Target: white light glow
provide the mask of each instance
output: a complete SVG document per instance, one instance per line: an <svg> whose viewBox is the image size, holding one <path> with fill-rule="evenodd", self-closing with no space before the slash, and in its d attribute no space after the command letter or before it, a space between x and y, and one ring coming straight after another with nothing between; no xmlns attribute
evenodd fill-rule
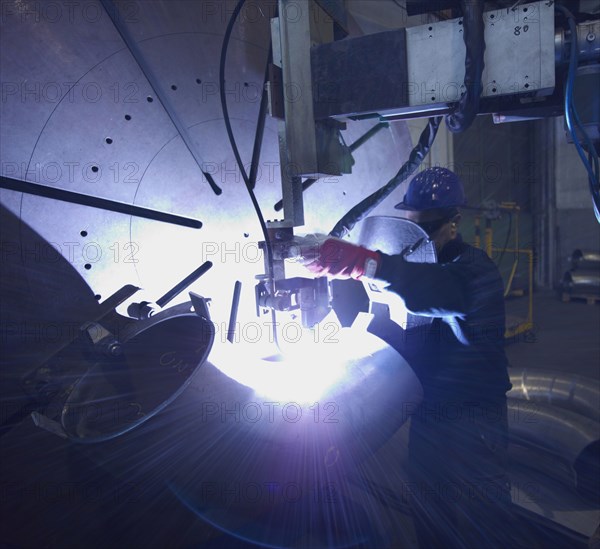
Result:
<svg viewBox="0 0 600 549"><path fill-rule="evenodd" d="M209 360L226 375L240 383L253 389L258 396L278 400L282 400L304 404L309 404L322 399L325 394L335 389L336 385L345 380L354 363L364 357L374 353L385 345L382 341L360 329L344 328L339 327L337 332L329 337L315 340L310 332L300 341L282 346L283 353L268 357L252 357L252 351L247 344L215 344Z"/></svg>

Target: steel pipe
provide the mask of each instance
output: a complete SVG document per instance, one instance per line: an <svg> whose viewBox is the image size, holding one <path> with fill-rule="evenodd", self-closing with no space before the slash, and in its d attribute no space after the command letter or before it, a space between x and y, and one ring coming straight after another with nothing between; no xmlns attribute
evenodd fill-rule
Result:
<svg viewBox="0 0 600 549"><path fill-rule="evenodd" d="M531 401L537 403L551 405L566 409L590 419L600 422L600 386L598 381L578 375L544 370L510 368L509 373L511 382L513 386L506 396L512 399L519 399Z"/></svg>
<svg viewBox="0 0 600 549"><path fill-rule="evenodd" d="M563 278L562 285L564 290L571 293L595 294L600 293L600 272L586 271L570 271L566 272Z"/></svg>
<svg viewBox="0 0 600 549"><path fill-rule="evenodd" d="M512 443L523 444L543 453L549 453L559 458L561 463L556 462L556 470L559 477L565 463L569 468L573 485L583 494L597 494L600 490L600 462L598 458L600 439L600 423L567 410L538 403L523 404L521 400L509 399L508 405L509 432Z"/></svg>
<svg viewBox="0 0 600 549"><path fill-rule="evenodd" d="M355 546L372 528L360 503L352 500L351 476L361 475L361 464L394 434L421 402L422 390L414 372L396 351L362 330L344 329L336 334L337 343L320 346L331 350L318 361L308 361L294 373L285 361L252 361L239 344L216 344L209 360L197 373L191 385L175 404L148 424L148 428L123 438L120 446L104 445L94 447L93 459L101 462L110 460L112 473L131 480L131 471L168 484L179 499L202 519L235 536L272 546L297 546L306 535L311 535L315 547L328 545L327 530L335 527L338 546ZM336 356L355 354L359 347L365 355L342 364L335 382L319 396L305 400L291 396L290 391L310 378L312 387L318 380L310 370L316 365L322 378L329 376ZM289 391L271 392L267 389L279 376ZM112 459L116 451L120 457L118 462Z"/></svg>
<svg viewBox="0 0 600 549"><path fill-rule="evenodd" d="M588 270L595 271L596 273L600 272L600 252L596 251L587 251L579 249L576 249L571 256L571 264L573 270Z"/></svg>

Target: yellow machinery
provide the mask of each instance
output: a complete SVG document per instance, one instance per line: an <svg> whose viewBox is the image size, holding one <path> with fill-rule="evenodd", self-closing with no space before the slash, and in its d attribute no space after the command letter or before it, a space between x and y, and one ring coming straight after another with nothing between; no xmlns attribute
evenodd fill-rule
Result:
<svg viewBox="0 0 600 549"><path fill-rule="evenodd" d="M504 253L513 254L514 258L510 273L505 288L504 297L523 295L525 293L523 289L512 289L513 282L515 277L521 256L525 255L527 261L528 277L527 293L528 297L528 306L526 318L508 315L506 321L505 338L509 339L532 330L533 326L533 250L528 248L521 248L519 241L519 216L520 208L515 202L503 202L498 205L492 205L482 208L483 214L476 215L474 221L475 232L474 241L474 247L482 248L481 229L482 216L485 220L483 239L484 249L490 258L502 257ZM503 212L515 217L514 224L514 238L511 247L496 248L493 244L493 234L492 221L499 218Z"/></svg>

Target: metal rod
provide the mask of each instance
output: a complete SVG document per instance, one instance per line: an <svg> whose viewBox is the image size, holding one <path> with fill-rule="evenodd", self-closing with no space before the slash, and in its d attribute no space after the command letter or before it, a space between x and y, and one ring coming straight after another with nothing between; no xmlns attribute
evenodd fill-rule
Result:
<svg viewBox="0 0 600 549"><path fill-rule="evenodd" d="M352 153L366 142L382 129L389 127L389 122L380 122L367 131L367 132L350 145L349 148L350 152ZM302 184L302 192L303 192L312 186L318 179L310 178L305 180ZM280 211L283 207L283 199L280 199L274 206L275 211Z"/></svg>
<svg viewBox="0 0 600 549"><path fill-rule="evenodd" d="M349 148L350 152L354 152L356 150L375 135L381 130L389 127L389 122L380 122L374 126L350 145Z"/></svg>
<svg viewBox="0 0 600 549"><path fill-rule="evenodd" d="M116 201L98 197L90 196L75 192L21 180L0 176L0 188L6 189L38 196L115 212L186 227L198 229L202 227L202 223L198 220Z"/></svg>
<svg viewBox="0 0 600 549"><path fill-rule="evenodd" d="M249 178L250 187L253 189L255 188L259 162L260 158L268 107L268 93L266 87L272 55L272 46L270 46L266 64L264 82L256 129Z"/></svg>
<svg viewBox="0 0 600 549"><path fill-rule="evenodd" d="M406 120L414 120L424 118L429 118L433 116L439 116L452 113L452 108L448 107L439 107L437 108L433 108L419 112L401 113L385 115L380 115L379 118L390 122ZM361 120L362 118L353 117L353 119Z"/></svg>
<svg viewBox="0 0 600 549"><path fill-rule="evenodd" d="M216 195L220 195L222 191L210 174L203 169L204 162L197 150L189 133L187 128L179 118L177 114L170 104L167 97L162 93L159 81L150 67L145 61L140 49L128 30L123 18L119 14L118 10L112 0L100 0L101 3L127 47L148 81L152 89L173 123L187 148L193 157L205 178Z"/></svg>
<svg viewBox="0 0 600 549"><path fill-rule="evenodd" d="M162 308L166 305L182 292L190 285L197 280L213 266L213 262L206 261L199 267L177 284L160 298L156 302L157 305Z"/></svg>
<svg viewBox="0 0 600 549"><path fill-rule="evenodd" d="M242 285L241 281L236 281L234 286L234 290L233 295L228 328L227 336L227 340L231 343L233 343L235 337L237 316L238 311Z"/></svg>

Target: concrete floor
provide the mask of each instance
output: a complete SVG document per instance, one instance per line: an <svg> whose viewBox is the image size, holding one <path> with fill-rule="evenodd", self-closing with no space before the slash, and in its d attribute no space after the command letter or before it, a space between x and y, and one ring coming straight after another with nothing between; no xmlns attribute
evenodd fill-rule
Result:
<svg viewBox="0 0 600 549"><path fill-rule="evenodd" d="M533 302L533 329L530 333L518 336L506 346L507 357L515 370L522 369L552 371L586 377L600 392L600 303L589 304L582 300L563 301L557 292L549 290L535 292ZM600 522L600 500L595 504L582 499L572 490L560 483L545 485L536 498L520 497L518 503L527 509L585 535L591 535ZM532 455L531 467L514 466L511 474L513 486L526 486L528 482L535 482L538 487L543 485L543 474L539 470L541 466ZM528 298L524 297L506 300L507 315L526 317ZM513 488L513 501L515 501L515 492Z"/></svg>
<svg viewBox="0 0 600 549"><path fill-rule="evenodd" d="M568 372L592 378L596 380L600 379L600 303L589 305L583 300L576 300L566 303L562 301L555 291L543 290L534 293L533 312L533 329L531 333L517 336L516 341L508 344L506 351L510 364L516 368L534 368L554 370L566 373ZM527 310L527 297L507 299L506 306L507 314L526 318Z"/></svg>

